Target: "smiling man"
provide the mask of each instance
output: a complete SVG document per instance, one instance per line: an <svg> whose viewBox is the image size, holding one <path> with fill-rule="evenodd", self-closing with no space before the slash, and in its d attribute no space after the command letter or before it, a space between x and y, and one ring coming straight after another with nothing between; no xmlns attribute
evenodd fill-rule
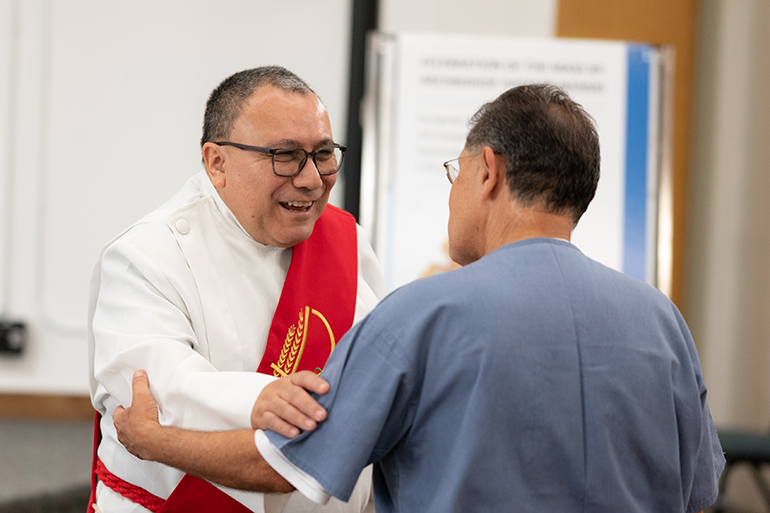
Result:
<svg viewBox="0 0 770 513"><path fill-rule="evenodd" d="M241 114L236 120L229 134L211 134L203 144L202 152L211 181L222 199L252 237L263 244L281 248L291 247L305 240L311 235L315 223L324 211L331 190L336 182L338 169L343 157L343 148L333 142L330 123L325 108L314 93L302 94L268 85L262 87L246 101ZM273 166L274 173L259 172L264 168ZM261 142L260 146L246 145L243 141Z"/></svg>
<svg viewBox="0 0 770 513"><path fill-rule="evenodd" d="M89 332L92 401L98 413L93 502L103 511L139 512L148 511L320 511L299 493L266 495L218 488L162 464L141 461L129 454L117 440L111 419L115 407L131 404L131 377L138 366L153 374L153 390L165 424L196 429L272 428L288 435L313 427L326 414L304 390L303 370L320 372L336 343L353 323L372 309L386 290L372 249L352 216L327 204L346 150L334 142L326 108L303 80L279 66L242 71L226 79L212 92L206 107L201 144L204 170L191 178L175 196L104 246L92 278ZM328 512L360 512L370 500L370 477L364 474L352 504L331 503Z"/></svg>

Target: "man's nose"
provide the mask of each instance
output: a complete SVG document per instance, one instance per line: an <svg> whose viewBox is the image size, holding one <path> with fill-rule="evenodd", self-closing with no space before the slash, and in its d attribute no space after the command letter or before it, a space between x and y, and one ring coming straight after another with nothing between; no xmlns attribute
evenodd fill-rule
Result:
<svg viewBox="0 0 770 513"><path fill-rule="evenodd" d="M323 181L314 161L312 157L308 157L303 167L298 174L293 177L293 183L295 187L300 188L315 189L321 187Z"/></svg>

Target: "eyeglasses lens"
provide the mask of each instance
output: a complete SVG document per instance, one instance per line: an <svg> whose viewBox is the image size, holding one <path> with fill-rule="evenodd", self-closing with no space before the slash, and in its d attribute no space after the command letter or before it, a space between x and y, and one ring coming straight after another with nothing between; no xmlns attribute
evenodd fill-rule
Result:
<svg viewBox="0 0 770 513"><path fill-rule="evenodd" d="M445 162L444 166L446 171L447 177L449 180L452 184L457 177L459 173L459 170L453 165Z"/></svg>
<svg viewBox="0 0 770 513"><path fill-rule="evenodd" d="M275 152L273 161L275 173L281 176L294 176L300 172L310 154L301 149L288 149ZM336 173L341 166L343 158L343 153L341 149L333 147L322 147L313 152L313 159L316 167L321 175L330 175Z"/></svg>

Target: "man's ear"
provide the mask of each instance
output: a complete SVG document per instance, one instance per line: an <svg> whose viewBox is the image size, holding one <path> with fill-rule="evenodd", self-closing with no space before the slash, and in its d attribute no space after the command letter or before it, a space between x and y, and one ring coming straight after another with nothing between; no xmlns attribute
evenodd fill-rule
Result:
<svg viewBox="0 0 770 513"><path fill-rule="evenodd" d="M222 147L210 142L206 142L202 148L202 155L206 171L213 185L218 188L224 187L226 182L225 169L225 157L222 151Z"/></svg>
<svg viewBox="0 0 770 513"><path fill-rule="evenodd" d="M494 199L501 186L505 184L505 180L506 172L504 160L501 156L497 155L492 148L488 146L484 146L482 153L485 174L482 195L483 199Z"/></svg>

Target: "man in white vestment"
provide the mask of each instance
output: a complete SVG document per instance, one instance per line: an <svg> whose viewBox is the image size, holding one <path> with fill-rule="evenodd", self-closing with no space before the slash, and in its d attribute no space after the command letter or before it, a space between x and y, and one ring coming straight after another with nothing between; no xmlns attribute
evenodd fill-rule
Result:
<svg viewBox="0 0 770 513"><path fill-rule="evenodd" d="M198 430L269 428L290 436L324 419L325 413L302 388L299 357L320 373L331 349L347 328L371 311L385 292L384 281L367 237L348 214L326 205L346 149L334 143L326 108L305 82L281 67L264 67L240 72L223 81L208 99L201 142L204 171L192 176L176 195L104 246L93 273L89 314L90 389L93 405L101 416L94 500L102 512L189 511L189 507L165 504L186 474L169 466L141 460L128 453L117 439L111 414L118 405L130 406L132 374L136 368L146 369L153 377L152 393L157 399L162 424ZM276 329L277 309L297 245L310 241L318 220L325 211L352 226L352 258L346 270L353 278L348 295L338 301L349 306L344 328L337 329L329 317L335 298L307 310L289 309L288 331L276 331L275 352L300 331L323 333L325 341L318 365L301 354L296 361L269 360L266 355L271 324ZM298 494L263 494L218 487L237 502L232 510L213 505L180 488L176 494L195 498L199 510L237 511L240 503L255 512L362 512L370 500L371 477L363 472L354 498L348 503L333 501L323 509ZM324 253L323 248L340 245L333 227L305 258L312 267L306 280L297 277L296 291L314 287L313 279L344 265ZM262 364L271 374L255 372Z"/></svg>

